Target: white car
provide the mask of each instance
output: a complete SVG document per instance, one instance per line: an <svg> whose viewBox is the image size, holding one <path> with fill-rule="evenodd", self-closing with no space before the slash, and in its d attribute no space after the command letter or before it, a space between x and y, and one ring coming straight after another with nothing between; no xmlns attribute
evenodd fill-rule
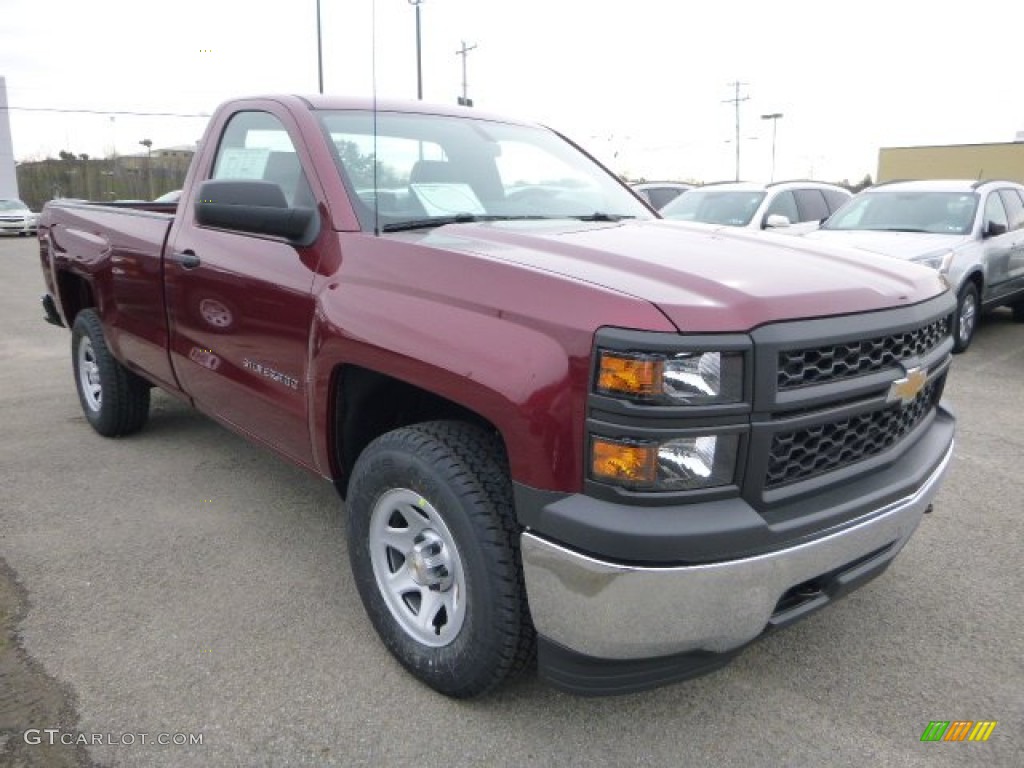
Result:
<svg viewBox="0 0 1024 768"><path fill-rule="evenodd" d="M846 246L911 261L940 270L947 277L959 299L953 329L955 351L964 351L971 342L981 310L1010 304L1017 320L1024 321L1024 185L1008 181L928 180L883 183L862 192L831 217L819 230L804 235L809 239Z"/></svg>
<svg viewBox="0 0 1024 768"><path fill-rule="evenodd" d="M663 208L683 193L693 189L695 185L681 182L638 182L629 184L633 191L641 197L652 207L657 210Z"/></svg>
<svg viewBox="0 0 1024 768"><path fill-rule="evenodd" d="M705 185L682 194L659 211L665 219L715 227L725 226L758 230L770 229L796 235L815 227L851 198L851 193L842 187L814 181L785 181L766 184L747 182L730 182Z"/></svg>
<svg viewBox="0 0 1024 768"><path fill-rule="evenodd" d="M7 234L17 234L21 236L28 234L33 234L37 231L38 214L31 211L25 203L17 199L0 199L0 233Z"/></svg>

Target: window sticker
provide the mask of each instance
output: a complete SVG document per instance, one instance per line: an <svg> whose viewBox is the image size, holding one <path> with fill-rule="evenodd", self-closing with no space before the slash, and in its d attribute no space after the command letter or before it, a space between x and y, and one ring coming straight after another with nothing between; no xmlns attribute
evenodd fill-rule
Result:
<svg viewBox="0 0 1024 768"><path fill-rule="evenodd" d="M267 148L246 148L231 147L223 149L219 156L216 171L214 177L218 179L263 179L267 163L271 150Z"/></svg>
<svg viewBox="0 0 1024 768"><path fill-rule="evenodd" d="M429 216L441 216L463 214L485 214L486 210L470 185L463 183L417 183L409 186Z"/></svg>

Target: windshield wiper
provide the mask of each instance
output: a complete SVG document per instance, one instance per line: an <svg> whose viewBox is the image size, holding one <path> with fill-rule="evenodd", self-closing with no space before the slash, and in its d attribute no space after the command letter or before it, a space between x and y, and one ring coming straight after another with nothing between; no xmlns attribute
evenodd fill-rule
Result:
<svg viewBox="0 0 1024 768"><path fill-rule="evenodd" d="M461 213L453 215L432 217L405 221L382 225L381 232L395 232L426 228L434 228L450 224L499 221L536 220L548 219L553 217L537 215L500 215Z"/></svg>
<svg viewBox="0 0 1024 768"><path fill-rule="evenodd" d="M637 217L630 215L611 214L597 211L588 215L573 216L569 217L580 221L607 222L617 222L626 219L633 219Z"/></svg>
<svg viewBox="0 0 1024 768"><path fill-rule="evenodd" d="M918 228L890 227L892 228L884 228L879 231L895 232L918 233L935 233L931 230Z"/></svg>

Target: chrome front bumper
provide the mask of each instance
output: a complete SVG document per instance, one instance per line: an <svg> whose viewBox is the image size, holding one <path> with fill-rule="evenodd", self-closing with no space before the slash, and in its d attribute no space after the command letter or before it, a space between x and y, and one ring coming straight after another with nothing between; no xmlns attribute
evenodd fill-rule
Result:
<svg viewBox="0 0 1024 768"><path fill-rule="evenodd" d="M828 589L808 603L794 607L779 602L796 587L828 575L855 584L858 573L879 573L907 542L934 497L952 458L953 444L917 492L877 510L838 531L800 545L749 558L691 566L658 568L623 565L590 558L527 532L522 535L521 548L528 598L537 634L577 654L609 660L647 659L697 651L723 653L739 648L759 636L771 624L781 624L829 601Z"/></svg>

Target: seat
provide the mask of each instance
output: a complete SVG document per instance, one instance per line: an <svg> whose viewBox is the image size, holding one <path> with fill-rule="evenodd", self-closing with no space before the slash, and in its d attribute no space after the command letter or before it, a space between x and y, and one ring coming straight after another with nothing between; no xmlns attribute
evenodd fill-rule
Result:
<svg viewBox="0 0 1024 768"><path fill-rule="evenodd" d="M424 183L468 183L467 179L462 176L458 167L447 161L419 160L413 164L409 176L409 184Z"/></svg>
<svg viewBox="0 0 1024 768"><path fill-rule="evenodd" d="M414 163L410 170L409 179L410 186L420 183L455 184L467 184L481 202L487 205L503 199L506 195L497 169L493 162L488 163L471 161L464 164L446 161L421 160Z"/></svg>
<svg viewBox="0 0 1024 768"><path fill-rule="evenodd" d="M277 183L281 188L290 207L316 207L316 203L302 170L300 162L295 152L274 151L269 153L263 175L264 180Z"/></svg>

